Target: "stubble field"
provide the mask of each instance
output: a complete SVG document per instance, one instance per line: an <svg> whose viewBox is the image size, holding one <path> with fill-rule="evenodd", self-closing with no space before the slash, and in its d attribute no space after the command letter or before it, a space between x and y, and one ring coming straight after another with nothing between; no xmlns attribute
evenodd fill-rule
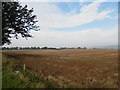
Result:
<svg viewBox="0 0 120 90"><path fill-rule="evenodd" d="M66 87L90 88L117 88L118 86L118 50L101 50L83 49L67 49L63 50L9 50L3 51L3 54L7 56L7 58L11 58L17 60L15 61L19 61L21 65L25 65L26 69L30 70L32 72L37 74L41 74L41 77L54 82L58 85L58 87Z"/></svg>

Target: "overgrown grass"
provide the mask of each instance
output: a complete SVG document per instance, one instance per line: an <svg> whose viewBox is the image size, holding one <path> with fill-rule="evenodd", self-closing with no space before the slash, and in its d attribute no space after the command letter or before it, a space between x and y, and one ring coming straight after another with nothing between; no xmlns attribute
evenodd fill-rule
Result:
<svg viewBox="0 0 120 90"><path fill-rule="evenodd" d="M3 60L3 66L2 70L3 74L2 81L2 87L5 88L56 88L57 86L55 83L46 79L41 78L40 74L36 74L31 72L28 70L23 70L23 65L21 64L17 61L11 58L6 58L8 57L3 56L2 62Z"/></svg>

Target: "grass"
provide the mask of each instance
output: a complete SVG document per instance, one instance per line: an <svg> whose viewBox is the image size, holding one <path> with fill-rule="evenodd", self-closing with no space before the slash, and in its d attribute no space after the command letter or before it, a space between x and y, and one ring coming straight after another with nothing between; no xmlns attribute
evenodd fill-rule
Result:
<svg viewBox="0 0 120 90"><path fill-rule="evenodd" d="M21 64L13 59L8 58L10 59L6 58L8 57L3 56L3 66L2 73L3 71L2 83L2 87L5 88L55 88L58 86L53 83L55 82L49 81L50 80L40 78L40 75L39 74L35 74L31 72L28 70L23 70L23 68L22 64Z"/></svg>

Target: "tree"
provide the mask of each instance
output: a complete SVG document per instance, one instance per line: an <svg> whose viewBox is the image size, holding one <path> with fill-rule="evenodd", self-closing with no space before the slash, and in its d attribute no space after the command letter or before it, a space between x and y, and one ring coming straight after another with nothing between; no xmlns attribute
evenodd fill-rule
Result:
<svg viewBox="0 0 120 90"><path fill-rule="evenodd" d="M31 36L29 31L32 29L33 30L39 30L39 26L35 25L37 21L36 20L36 15L34 15L32 14L34 10L33 9L33 8L29 10L27 9L27 5L24 6L24 7L18 2L2 2L2 45L7 44L11 44L11 40L10 39L14 37L17 39L18 39L18 36L21 35L22 37L27 39L27 37L32 37L32 34Z"/></svg>

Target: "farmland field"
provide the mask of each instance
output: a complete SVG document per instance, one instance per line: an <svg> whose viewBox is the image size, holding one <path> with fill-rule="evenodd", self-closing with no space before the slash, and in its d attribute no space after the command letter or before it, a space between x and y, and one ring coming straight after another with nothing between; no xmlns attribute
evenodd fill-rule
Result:
<svg viewBox="0 0 120 90"><path fill-rule="evenodd" d="M89 88L117 88L118 86L118 50L101 50L83 49L66 49L64 50L3 50L3 55L7 57L9 59L13 59L20 63L21 65L25 65L26 69L27 69L36 74L40 74L43 78L51 81L57 84L59 88L60 87L63 87L68 88L66 87Z"/></svg>

